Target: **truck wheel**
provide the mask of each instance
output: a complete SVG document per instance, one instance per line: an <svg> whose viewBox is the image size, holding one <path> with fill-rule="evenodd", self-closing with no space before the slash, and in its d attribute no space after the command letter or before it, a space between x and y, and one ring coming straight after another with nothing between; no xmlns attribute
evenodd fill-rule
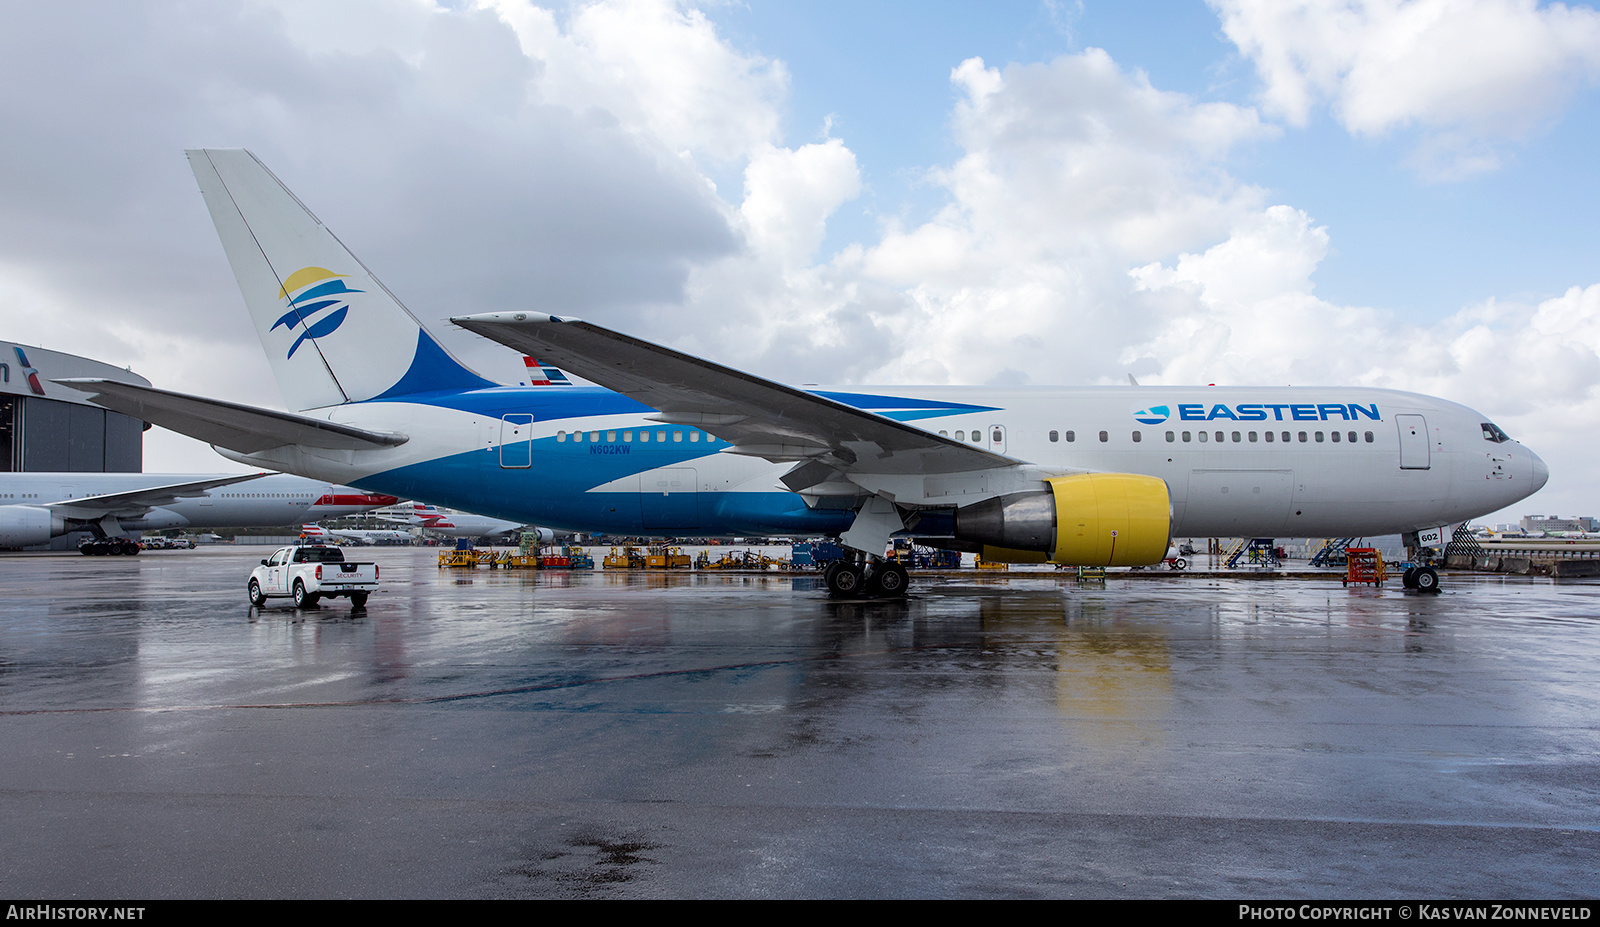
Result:
<svg viewBox="0 0 1600 927"><path fill-rule="evenodd" d="M316 606L319 599L319 595L307 593L302 580L296 580L293 589L293 599L294 603L297 608L310 608Z"/></svg>
<svg viewBox="0 0 1600 927"><path fill-rule="evenodd" d="M1172 563L1172 570L1177 571L1181 571L1185 570L1187 566L1187 561L1182 557L1175 559Z"/></svg>
<svg viewBox="0 0 1600 927"><path fill-rule="evenodd" d="M350 595L352 611L364 609L368 598L368 593L354 593Z"/></svg>
<svg viewBox="0 0 1600 927"><path fill-rule="evenodd" d="M252 606L259 607L263 606L266 601L266 597L261 591L258 582L253 579L249 582L248 589L249 599Z"/></svg>

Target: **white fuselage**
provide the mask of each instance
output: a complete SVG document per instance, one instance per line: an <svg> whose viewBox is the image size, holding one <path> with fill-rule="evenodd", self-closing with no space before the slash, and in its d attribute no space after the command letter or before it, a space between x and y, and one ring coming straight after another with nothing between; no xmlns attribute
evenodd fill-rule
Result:
<svg viewBox="0 0 1600 927"><path fill-rule="evenodd" d="M119 518L121 529L135 531L178 528L263 527L298 524L308 520L355 514L393 503L394 498L374 495L319 479L279 474L223 486ZM0 506L42 506L90 497L230 476L224 474L99 473L57 472L16 472L0 474Z"/></svg>
<svg viewBox="0 0 1600 927"><path fill-rule="evenodd" d="M1386 534L1463 521L1513 504L1543 485L1548 471L1536 455L1516 442L1487 438L1487 417L1459 404L1407 392L1354 388L1087 387L1065 388L856 387L815 391L1015 459L1027 466L974 474L849 475L854 485L910 506L960 506L1024 488L1041 476L1086 471L1128 472L1159 477L1170 487L1174 536L1337 536ZM771 526L807 530L805 516L773 513L773 494L793 498L777 480L795 464L723 453L730 445L696 428L646 421L652 410L600 389L499 389L462 394L450 402L376 401L338 406L306 414L372 430L400 432L412 438L397 448L331 452L293 446L234 459L526 522L571 529L673 534L743 532ZM651 524L652 499L693 492L692 517L673 524ZM819 534L849 517L827 513L827 499L808 498Z"/></svg>

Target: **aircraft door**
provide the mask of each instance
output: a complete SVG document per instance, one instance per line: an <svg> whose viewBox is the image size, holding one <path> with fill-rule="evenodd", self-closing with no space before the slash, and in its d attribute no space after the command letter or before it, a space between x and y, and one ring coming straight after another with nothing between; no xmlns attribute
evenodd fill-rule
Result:
<svg viewBox="0 0 1600 927"><path fill-rule="evenodd" d="M502 417L501 421L500 448L500 468L531 468L531 437L533 416L529 414L510 414Z"/></svg>
<svg viewBox="0 0 1600 927"><path fill-rule="evenodd" d="M1430 438L1424 416L1413 414L1400 414L1395 416L1400 440L1400 461L1399 465L1401 469L1430 469Z"/></svg>
<svg viewBox="0 0 1600 927"><path fill-rule="evenodd" d="M1006 454L1006 431L1003 425L994 424L988 427L988 448L995 453Z"/></svg>

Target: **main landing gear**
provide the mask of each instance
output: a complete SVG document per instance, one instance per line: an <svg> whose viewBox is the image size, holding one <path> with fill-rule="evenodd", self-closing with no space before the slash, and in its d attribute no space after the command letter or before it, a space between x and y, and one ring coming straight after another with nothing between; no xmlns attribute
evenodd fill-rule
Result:
<svg viewBox="0 0 1600 927"><path fill-rule="evenodd" d="M824 580L830 595L840 598L855 597L904 598L909 590L909 574L901 564L892 561L878 560L865 562L835 561L827 566L824 572Z"/></svg>

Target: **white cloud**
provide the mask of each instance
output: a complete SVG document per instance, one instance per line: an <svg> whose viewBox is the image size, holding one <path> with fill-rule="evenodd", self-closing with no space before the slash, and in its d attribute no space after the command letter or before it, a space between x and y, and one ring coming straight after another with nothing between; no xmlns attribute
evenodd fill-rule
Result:
<svg viewBox="0 0 1600 927"><path fill-rule="evenodd" d="M1264 85L1261 98L1269 113L1305 125L1314 106L1326 101L1341 124L1354 133L1373 136L1414 126L1422 135L1412 157L1413 165L1432 177L1447 179L1493 169L1499 165L1498 142L1523 138L1560 114L1578 88L1600 76L1600 14L1589 8L1552 4L1542 7L1529 0L1213 0L1226 34L1255 65Z"/></svg>
<svg viewBox="0 0 1600 927"><path fill-rule="evenodd" d="M789 267L808 263L822 243L827 219L844 203L860 193L860 175L854 154L836 138L825 142L805 145L795 150L764 146L753 155L745 173L745 196L739 210L756 251L770 255Z"/></svg>
<svg viewBox="0 0 1600 927"><path fill-rule="evenodd" d="M934 220L912 229L889 229L879 243L862 254L863 279L904 290L916 308L910 323L917 333L901 356L887 358L880 373L891 380L929 371L964 382L1049 382L1069 371L1075 381L1118 377L1123 371L1107 344L1123 344L1127 333L1155 323L1151 304L1132 291L1126 269L1225 235L1236 217L1259 208L1260 191L1231 179L1220 166L1233 147L1273 135L1250 110L1223 104L1198 104L1182 95L1158 91L1140 74L1125 74L1103 51L1093 49L1043 64L993 69L973 58L953 70L952 80L961 94L953 124L964 155L934 176L949 191L950 203Z"/></svg>
<svg viewBox="0 0 1600 927"><path fill-rule="evenodd" d="M574 5L563 30L552 13L522 0L482 0L485 7L493 10L514 29L526 55L545 64L545 73L537 88L543 101L565 106L601 108L628 128L671 151L691 153L723 162L740 161L760 147L777 141L779 126L778 105L787 91L788 75L782 64L760 56L740 54L726 43L701 11L685 3L657 0L612 0Z"/></svg>

